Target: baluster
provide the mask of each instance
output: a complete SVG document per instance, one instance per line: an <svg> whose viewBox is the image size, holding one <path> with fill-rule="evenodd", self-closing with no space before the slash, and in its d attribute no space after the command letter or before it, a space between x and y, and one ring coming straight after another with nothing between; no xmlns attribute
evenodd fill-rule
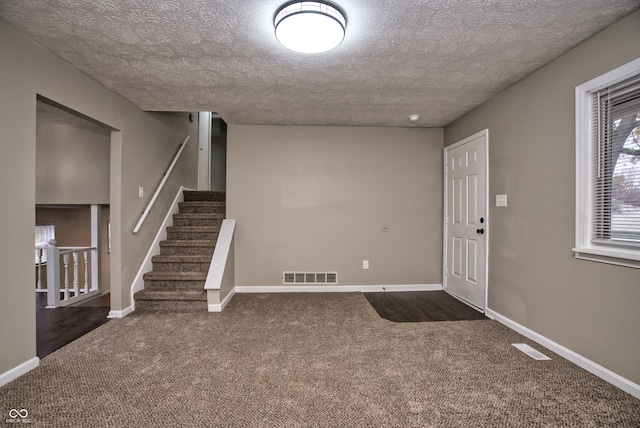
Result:
<svg viewBox="0 0 640 428"><path fill-rule="evenodd" d="M38 259L37 281L37 291L42 291L42 274L41 270L42 264L42 259L43 249L37 249Z"/></svg>
<svg viewBox="0 0 640 428"><path fill-rule="evenodd" d="M69 253L65 253L63 256L64 270L64 290L63 288L64 295L63 300L68 300L70 296L69 295Z"/></svg>
<svg viewBox="0 0 640 428"><path fill-rule="evenodd" d="M84 280L85 278L83 290L84 294L89 292L89 279L88 258L88 252L86 249L84 252Z"/></svg>
<svg viewBox="0 0 640 428"><path fill-rule="evenodd" d="M79 273L79 252L77 251L73 251L74 270L73 283L73 289L74 297L79 295L79 281L78 277Z"/></svg>

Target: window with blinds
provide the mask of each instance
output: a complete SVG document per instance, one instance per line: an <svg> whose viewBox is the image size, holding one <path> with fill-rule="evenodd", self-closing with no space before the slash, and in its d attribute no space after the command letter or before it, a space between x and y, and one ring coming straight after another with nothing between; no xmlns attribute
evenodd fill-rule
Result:
<svg viewBox="0 0 640 428"><path fill-rule="evenodd" d="M640 75L592 93L592 148L593 212L592 239L601 243L614 243L622 245L626 243L640 243Z"/></svg>
<svg viewBox="0 0 640 428"><path fill-rule="evenodd" d="M577 258L632 267L640 269L640 58L581 85L576 88L576 244L573 250Z"/></svg>

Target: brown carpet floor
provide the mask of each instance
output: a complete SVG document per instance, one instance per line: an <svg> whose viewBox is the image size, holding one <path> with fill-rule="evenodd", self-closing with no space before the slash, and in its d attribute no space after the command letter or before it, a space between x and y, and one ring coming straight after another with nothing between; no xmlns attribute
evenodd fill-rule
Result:
<svg viewBox="0 0 640 428"><path fill-rule="evenodd" d="M44 358L36 369L0 389L0 412L6 416L11 408L28 409L31 426L62 427L162 427L181 426L214 427L636 427L640 426L640 401L493 321L466 321L427 323L394 323L381 319L360 294L236 295L223 314L135 314L108 323ZM554 358L550 361L535 361L510 345L514 342L526 342Z"/></svg>

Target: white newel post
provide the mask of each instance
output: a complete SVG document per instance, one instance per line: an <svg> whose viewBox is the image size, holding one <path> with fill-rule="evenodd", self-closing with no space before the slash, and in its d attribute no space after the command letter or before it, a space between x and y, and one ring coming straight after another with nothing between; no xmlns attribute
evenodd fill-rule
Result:
<svg viewBox="0 0 640 428"><path fill-rule="evenodd" d="M50 240L48 249L46 247L47 255L47 307L55 308L55 307L59 306L60 300L60 253L55 240Z"/></svg>

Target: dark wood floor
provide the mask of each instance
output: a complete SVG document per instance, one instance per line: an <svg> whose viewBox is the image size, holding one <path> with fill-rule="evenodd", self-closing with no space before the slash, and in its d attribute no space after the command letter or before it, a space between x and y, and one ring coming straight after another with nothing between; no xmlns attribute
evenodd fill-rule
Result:
<svg viewBox="0 0 640 428"><path fill-rule="evenodd" d="M441 321L479 320L488 319L485 315L453 297L444 291L419 291L415 292L402 292L362 293L381 318L396 322L418 322Z"/></svg>
<svg viewBox="0 0 640 428"><path fill-rule="evenodd" d="M46 309L46 293L36 293L36 334L37 356L42 358L89 332L108 321L109 305L109 295L99 297L86 302L80 306Z"/></svg>

